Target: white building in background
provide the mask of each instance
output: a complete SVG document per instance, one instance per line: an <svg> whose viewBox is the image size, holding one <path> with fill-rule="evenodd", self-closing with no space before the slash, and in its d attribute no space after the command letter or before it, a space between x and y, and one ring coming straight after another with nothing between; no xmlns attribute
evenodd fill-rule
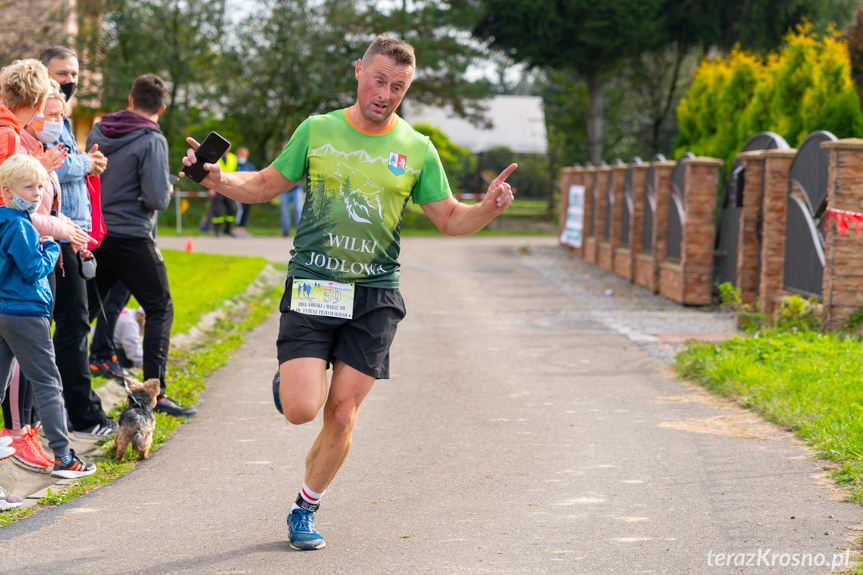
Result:
<svg viewBox="0 0 863 575"><path fill-rule="evenodd" d="M505 146L517 153L530 153L545 154L547 150L547 139L542 101L540 97L524 96L496 96L488 101L488 109L486 116L492 124L491 128L485 129L477 127L453 114L449 109L426 107L411 101L407 107L405 118L412 124L428 123L445 133L454 143L464 147L475 153L481 152L496 146Z"/></svg>

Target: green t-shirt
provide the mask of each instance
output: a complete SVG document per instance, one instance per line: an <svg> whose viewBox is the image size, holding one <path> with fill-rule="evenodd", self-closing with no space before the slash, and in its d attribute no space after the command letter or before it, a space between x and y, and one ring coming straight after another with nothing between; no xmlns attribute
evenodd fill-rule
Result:
<svg viewBox="0 0 863 575"><path fill-rule="evenodd" d="M298 278L328 280L374 287L397 288L399 280L400 227L408 199L420 204L441 200L452 194L437 151L427 137L417 132L401 118L397 118L395 126L385 133L368 135L349 122L347 109L307 118L297 129L288 144L272 165L290 180L297 181L306 176L306 197L288 272Z"/></svg>

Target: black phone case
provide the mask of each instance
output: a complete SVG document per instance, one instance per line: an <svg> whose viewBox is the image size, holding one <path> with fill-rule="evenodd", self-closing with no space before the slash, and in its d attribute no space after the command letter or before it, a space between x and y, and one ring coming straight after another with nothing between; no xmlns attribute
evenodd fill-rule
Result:
<svg viewBox="0 0 863 575"><path fill-rule="evenodd" d="M206 177L207 173L203 166L204 163L216 163L230 147L230 142L215 132L210 132L201 144L196 151L197 162L191 166L184 166L182 172L188 177L199 184Z"/></svg>

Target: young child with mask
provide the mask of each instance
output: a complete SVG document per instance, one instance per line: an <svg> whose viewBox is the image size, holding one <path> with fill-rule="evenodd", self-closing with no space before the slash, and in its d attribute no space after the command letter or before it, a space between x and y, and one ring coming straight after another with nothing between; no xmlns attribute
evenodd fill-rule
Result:
<svg viewBox="0 0 863 575"><path fill-rule="evenodd" d="M29 216L40 207L47 174L40 162L31 156L16 153L0 165L0 189L5 205L0 208L0 251L4 256L0 261L0 396L4 395L13 356L17 359L23 374L31 381L45 432L54 455L52 476L64 478L77 478L92 474L96 466L80 459L70 448L66 427L65 407L59 373L56 366L49 319L53 298L47 279L57 262L60 250L53 238L39 235Z"/></svg>

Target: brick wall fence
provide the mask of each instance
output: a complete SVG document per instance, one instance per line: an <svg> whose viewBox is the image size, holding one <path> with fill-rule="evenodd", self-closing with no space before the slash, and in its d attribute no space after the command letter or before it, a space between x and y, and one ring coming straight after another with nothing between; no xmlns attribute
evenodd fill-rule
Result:
<svg viewBox="0 0 863 575"><path fill-rule="evenodd" d="M561 182L580 183L585 186L584 247L580 256L684 305L709 305L715 297L714 247L716 238L715 217L717 194L722 177L723 161L711 158L697 157L683 160L685 171L684 216L682 224L682 240L679 260L669 258L667 244L671 177L675 162L657 161L629 166L632 171L632 209L629 215L629 246L621 245L620 237L625 171L628 166L569 168L561 174ZM783 288L789 195L795 184L788 175L797 150L745 151L739 155L745 174L739 218L736 284L745 303L757 302L763 312L774 313L780 300L790 294ZM829 330L841 327L853 313L863 310L863 228L858 235L854 225L842 235L829 220L824 229L824 265L822 287L822 321ZM829 151L827 204L830 208L863 213L863 138L822 142L821 147ZM613 172L614 178L611 229L605 234L608 181ZM653 213L645 212L645 197L652 188ZM587 220L595 209L595 227ZM645 227L652 232L644 239Z"/></svg>
<svg viewBox="0 0 863 575"><path fill-rule="evenodd" d="M822 295L823 313L822 321L827 329L837 329L850 318L851 314L863 307L863 235L853 228L841 235L831 223L827 226L824 245L825 266L824 266ZM829 207L858 213L863 212L863 139L847 139L821 143L822 148L830 149L827 203Z"/></svg>

